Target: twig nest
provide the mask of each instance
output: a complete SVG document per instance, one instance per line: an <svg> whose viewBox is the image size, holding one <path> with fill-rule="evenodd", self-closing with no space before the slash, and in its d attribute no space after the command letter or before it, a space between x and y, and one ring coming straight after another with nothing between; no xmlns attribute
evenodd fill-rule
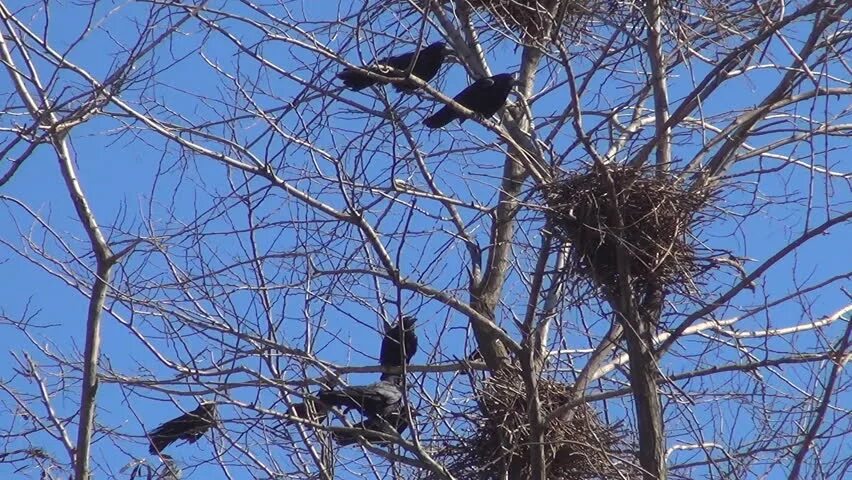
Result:
<svg viewBox="0 0 852 480"><path fill-rule="evenodd" d="M589 29L594 25L608 24L612 26L631 25L643 28L647 25L645 3L625 0L438 0L439 8L472 12L473 21L478 28L484 21L489 27L516 34L526 41L547 41L554 22L560 22L557 32L562 39L570 42L595 43L599 36ZM783 2L736 0L721 2L717 0L664 0L661 5L665 24L670 27L665 30L683 41L693 41L697 38L738 36L763 28L768 18L774 18L784 7ZM388 9L388 4L402 6L401 16L419 18L430 0L419 0L414 8L410 0L391 0L391 2L376 2L372 4L372 14L377 16Z"/></svg>
<svg viewBox="0 0 852 480"><path fill-rule="evenodd" d="M517 372L507 368L487 378L477 391L478 405L464 415L474 427L464 439L446 445L435 455L457 478L476 479L497 479L504 472L512 472L509 478L530 478L529 455L530 430L526 395L523 381ZM605 426L590 405L580 405L568 421L555 420L546 427L545 440L545 457L549 479L570 480L601 478L615 478L634 470L614 450L623 443L618 426ZM541 379L539 383L539 393L543 417L570 400L570 386L553 380Z"/></svg>
<svg viewBox="0 0 852 480"><path fill-rule="evenodd" d="M550 27L554 20L554 16L562 12L561 20L563 25L571 28L580 18L589 17L605 2L601 0L466 0L475 11L489 15L498 26L506 27L510 30L532 38L541 39L550 32Z"/></svg>
<svg viewBox="0 0 852 480"><path fill-rule="evenodd" d="M709 189L688 189L672 175L660 175L653 168L637 169L629 165L592 166L586 171L568 175L551 183L543 188L545 211L550 230L558 240L571 246L571 260L567 269L575 279L588 281L592 286L613 291L617 288L620 275L626 274L634 287L641 288L652 282L663 287L691 285L692 276L699 271L692 234L695 226L707 219L701 213L713 195Z"/></svg>

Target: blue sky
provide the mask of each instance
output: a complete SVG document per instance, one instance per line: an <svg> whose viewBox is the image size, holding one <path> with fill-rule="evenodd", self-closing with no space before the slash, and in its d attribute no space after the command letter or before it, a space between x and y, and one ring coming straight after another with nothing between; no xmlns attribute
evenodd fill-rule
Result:
<svg viewBox="0 0 852 480"><path fill-rule="evenodd" d="M317 329L316 347L319 358L342 365L375 365L379 303L392 319L398 313L397 297L402 298L402 311L421 317L421 350L414 362L421 365L460 358L472 350L464 318L435 302L362 277L316 278L321 294L311 299L292 286L304 282L307 257L323 270L361 263L364 256L355 231L337 223L301 229L296 221L325 220L258 178L246 182L241 173L199 156L185 156L159 136L133 127L118 135L122 122L102 117L75 128L71 140L82 183L102 226L121 225L106 234L116 240L154 232L172 235L169 253L189 278L206 272L194 256L201 255L212 270L250 257L249 219L256 223L255 241L261 254L285 258L264 263L264 272L275 281L273 316L284 344L297 347L307 317ZM143 104L162 119L193 123L241 114L220 102L233 94L227 81L212 70L209 61L228 73L256 82L251 97L266 109L277 108L301 94L302 87L241 54L220 33L208 34L192 23L144 60L159 68L157 87L146 90ZM713 223L703 236L711 246L755 259L745 267L751 269L810 227L847 208L852 197L845 181L810 177L805 169L790 167L776 173L748 174L720 205L743 214L753 202L761 208L745 220L734 217ZM413 155L398 131L379 118L367 118L342 101L317 99L284 116L279 124L298 135L305 119L328 119L330 128L313 128L309 140L339 159L352 179L380 187L390 187L392 175L423 185ZM13 280L0 293L0 313L9 318L33 317L35 343L74 357L82 349L87 301L81 294L4 246L0 250L0 277ZM401 97L388 88L387 97L408 125L443 191L466 201L494 204L503 156L496 151L439 156L445 149L494 142L494 134L472 121L448 131L430 132L419 126L420 118L436 107L429 98ZM446 229L445 212L432 201L419 198L417 206L437 214L438 219L383 202L368 213L400 267L410 275L447 291L465 286L467 255ZM146 455L140 420L149 429L179 412L165 394L106 384L99 392L98 422L137 438L98 441L93 451L100 478L125 477L117 473L124 465ZM179 285L156 289L157 279L171 283L163 257L147 246L129 258L118 279L147 279L145 292L174 307L213 311L244 329L264 324L258 295L241 287L258 283L249 268L234 268L216 276L225 286L209 287L218 301L189 306ZM716 315L722 318L849 270L848 224L810 242L778 264L759 283L756 293L744 292ZM77 253L86 252L86 241L64 189L52 152L44 147L28 160L0 194L19 199L48 221ZM343 206L343 198L323 177L305 175L314 167L333 177L335 166L269 134L267 123L248 118L211 130L230 135L275 166L281 176L333 206ZM95 28L67 54L69 59L101 79L121 55L115 43L133 40L136 30L133 20L147 5L102 3L97 8ZM104 360L112 367L129 375L172 375L118 319L106 315L104 323ZM849 302L837 283L797 302L790 302L736 325L743 330L795 325L808 316L828 315ZM775 71L757 70L727 84L702 106L705 117L754 106L778 75ZM169 324L154 313L129 317L126 306L116 305L116 313L140 326L159 346L180 351L180 339L186 342L182 359L195 354L199 367L216 364L218 352L196 333L186 338L156 338L155 330ZM11 201L2 202L1 240L20 247L19 229L59 258L54 270L71 262L58 243ZM29 354L50 373L52 364L19 329L3 324L0 345L10 352L0 377L9 387L32 391L32 386L15 374L11 355ZM307 79L316 53L267 38L261 54L290 74ZM195 446L172 447L172 453L184 465L202 464L185 472L185 478L224 478L207 437ZM610 79L601 72L583 103L589 109L621 103L635 65L627 61L621 78ZM60 50L81 33L87 10L64 6L52 13L49 39ZM813 162L838 170L848 169L849 138L833 138L828 145L838 150L823 155L824 145L811 145ZM500 321L512 331L510 314L523 315L526 291L514 271L508 283ZM516 71L520 54L500 44L487 55L492 72ZM352 25L325 30L309 24L328 48L357 43ZM451 96L468 83L462 67L446 67L434 84ZM568 348L587 348L587 339L577 337L580 312L566 311L560 319ZM568 90L563 86L532 105L536 117L564 109ZM275 390L258 392L247 388L233 394L238 400L283 410ZM51 93L65 100L84 87L69 72L62 72L52 81ZM671 77L670 95L674 104L692 88L690 73L679 68ZM73 416L79 391L70 384L54 400L60 415ZM382 111L384 100L374 91L338 93L346 99ZM380 34L404 31L410 26L389 14L369 24ZM249 46L261 40L256 30L226 19L229 32ZM479 241L486 239L489 223L479 212L461 209ZM798 113L814 116L839 114L846 106L814 104ZM688 160L698 149L700 139L691 137L673 153L678 160ZM533 268L525 244L538 245L538 238L520 236L517 251L523 266ZM31 441L65 461L57 441L33 434ZM828 340L803 334L786 340L805 350ZM796 199L812 196L812 204L764 202L763 198L784 193ZM593 308L583 310L596 334L609 325ZM737 360L729 349L713 347L704 361ZM317 5L314 11L297 13L312 19L331 19L338 13ZM322 78L331 84L339 65L321 58ZM435 395L447 394L442 378L427 377L427 389ZM557 137L554 148L559 153L574 141L570 128ZM663 368L675 372L696 368L669 356ZM785 65L791 59L781 47L772 43L771 58ZM578 149L569 154L565 169L577 168L585 158ZM725 433L733 446L749 432L735 427ZM707 344L689 339L678 353L707 349ZM227 408L222 418L246 420L252 414ZM248 355L241 364L269 373L268 367ZM292 363L282 363L286 380L300 378ZM718 413L710 406L695 413L701 422ZM252 193L250 205L234 197L232 189ZM618 417L625 404L607 401L609 413ZM732 168L731 173L756 170L756 161ZM711 67L694 63L691 75L698 78ZM838 338L842 324L824 330L827 339ZM349 382L370 382L376 375L350 375ZM324 245L318 233L339 236L334 245ZM372 43L361 42L361 56L372 58ZM342 458L358 458L360 449L341 449ZM41 32L40 14L32 10L32 27ZM759 137L766 144L789 133L784 132ZM290 459L269 455L291 472ZM163 103L182 115L180 119L153 103ZM196 406L188 397L177 401L186 410ZM184 380L185 390L200 388L195 379ZM574 67L579 73L589 67L579 56ZM438 30L430 26L426 40L438 39ZM193 293L207 288L200 280L191 284ZM364 304L347 300L348 293L365 298ZM216 440L229 461L228 443ZM188 223L198 215L206 222L199 226ZM777 161L766 160L763 168L778 167ZM342 469L339 478L356 478ZM711 282L706 289L719 290L721 285ZM246 473L232 467L236 479ZM352 50L346 60L359 62ZM586 117L587 127L600 119ZM548 84L543 72L538 87ZM374 198L364 193L363 205ZM802 154L785 148L778 152Z"/></svg>

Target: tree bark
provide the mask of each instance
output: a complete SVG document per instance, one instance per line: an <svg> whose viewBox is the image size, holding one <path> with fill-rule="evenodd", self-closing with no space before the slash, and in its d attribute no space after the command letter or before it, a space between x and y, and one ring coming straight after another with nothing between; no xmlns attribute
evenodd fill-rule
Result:
<svg viewBox="0 0 852 480"><path fill-rule="evenodd" d="M657 144L656 167L659 174L663 174L671 162L671 140L670 129L666 125L669 119L668 102L669 104L666 77L666 63L662 46L662 0L647 0L645 4L645 15L648 26L646 49L651 67L651 82L653 89L655 120L656 128L658 129L657 136L660 140Z"/></svg>
<svg viewBox="0 0 852 480"><path fill-rule="evenodd" d="M665 480L667 476L665 456L665 440L661 401L657 385L658 369L653 344L656 327L659 321L664 293L661 287L652 282L647 289L642 305L632 317L620 315L625 324L624 333L628 350L630 374L630 383L633 394L639 441L639 462L644 472L643 476L644 480Z"/></svg>
<svg viewBox="0 0 852 480"><path fill-rule="evenodd" d="M521 192L524 170L520 164L511 157L507 157L504 167L502 187L491 235L491 248L483 280L480 285L474 285L471 292L471 307L494 322L496 309L502 296L502 289L510 262L509 258L514 231L515 216L518 206L517 197ZM480 352L489 368L493 371L501 369L508 365L510 359L505 346L489 332L477 327L476 322L471 322Z"/></svg>
<svg viewBox="0 0 852 480"><path fill-rule="evenodd" d="M55 135L53 144L59 160L60 169L79 220L87 233L96 261L96 276L94 280L87 313L83 367L83 379L80 397L80 416L75 455L75 480L88 480L90 476L90 453L94 422L98 384L98 370L101 340L101 326L102 314L109 286L110 273L116 259L99 227L94 214L82 189L71 159L71 154L65 135L60 133Z"/></svg>
<svg viewBox="0 0 852 480"><path fill-rule="evenodd" d="M665 438L663 433L662 410L656 383L657 370L653 352L646 343L647 335L647 329L640 325L632 325L626 329L626 339L629 355L630 383L633 394L639 437L639 460L644 473L644 480L664 480L666 476L664 453Z"/></svg>
<svg viewBox="0 0 852 480"><path fill-rule="evenodd" d="M514 238L515 218L519 206L518 197L521 193L527 173L526 169L510 151L505 160L500 194L491 234L491 247L487 265L481 282L471 286L471 306L483 315L494 321L496 309L502 297L502 290L510 263L511 246ZM484 331L471 321L480 352L489 368L494 371L504 368L510 361L506 348L494 335ZM534 47L526 47L522 57L518 89L524 98L528 98L531 93L536 71L541 58L541 51ZM529 128L529 120L523 115L513 115L512 121L518 132L527 132ZM511 116L504 114L504 120Z"/></svg>
<svg viewBox="0 0 852 480"><path fill-rule="evenodd" d="M91 439L93 431L98 383L97 373L101 342L101 314L108 289L111 265L105 262L98 266L96 279L93 288L88 310L84 357L83 380L81 395L80 423L78 431L75 459L75 479L80 480L85 480L89 479Z"/></svg>
<svg viewBox="0 0 852 480"><path fill-rule="evenodd" d="M528 480L546 480L546 462L543 445L545 440L540 398L538 394L538 380L540 371L538 357L539 347L531 338L524 345L520 360L527 398L527 413L530 425L529 455L526 459L519 455L515 457L522 462L529 462L530 468Z"/></svg>

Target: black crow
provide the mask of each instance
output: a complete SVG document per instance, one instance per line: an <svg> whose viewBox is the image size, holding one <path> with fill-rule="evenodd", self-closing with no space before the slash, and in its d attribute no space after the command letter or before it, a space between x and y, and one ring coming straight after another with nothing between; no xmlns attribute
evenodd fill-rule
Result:
<svg viewBox="0 0 852 480"><path fill-rule="evenodd" d="M427 82L434 78L447 56L452 51L442 42L435 42L420 51L415 64L412 70L412 74ZM362 68L378 74L396 78L403 78L403 74L389 71L388 67L401 71L407 71L417 51L407 53L382 59ZM345 86L353 90L357 91L378 83L384 83L370 78L355 69L347 68L336 75L343 81ZM409 93L419 88L412 82L404 82L393 86L399 91Z"/></svg>
<svg viewBox="0 0 852 480"><path fill-rule="evenodd" d="M320 401L329 406L335 406L345 408L346 410L357 409L366 417L392 415L401 408L403 401L403 393L401 387L402 378L398 376L393 376L373 384L361 386L344 386L334 390L326 390L319 392L318 397Z"/></svg>
<svg viewBox="0 0 852 480"><path fill-rule="evenodd" d="M505 73L477 80L454 97L454 101L486 118L491 117L505 104L514 82L511 74ZM464 116L449 105L445 105L441 110L424 120L424 124L431 129L440 128L448 124L457 118L464 122Z"/></svg>
<svg viewBox="0 0 852 480"><path fill-rule="evenodd" d="M216 423L217 411L215 402L209 401L202 403L194 410L164 423L149 433L150 446L149 451L152 455L158 454L169 445L178 440L184 440L190 443L194 443L212 426Z"/></svg>
<svg viewBox="0 0 852 480"><path fill-rule="evenodd" d="M364 420L353 425L353 429L359 430L340 431L336 431L332 434L339 445L350 445L356 443L359 436L370 443L380 443L387 441L375 432L391 435L395 433L401 435L409 427L408 414L405 409L400 409L396 412L383 417L369 417Z"/></svg>
<svg viewBox="0 0 852 480"><path fill-rule="evenodd" d="M401 320L394 325L386 329L381 346L380 357L380 365L388 367L400 367L409 363L417 351L418 341L415 331L415 326L416 318L412 316L403 316ZM396 374L382 373L381 378L383 380Z"/></svg>

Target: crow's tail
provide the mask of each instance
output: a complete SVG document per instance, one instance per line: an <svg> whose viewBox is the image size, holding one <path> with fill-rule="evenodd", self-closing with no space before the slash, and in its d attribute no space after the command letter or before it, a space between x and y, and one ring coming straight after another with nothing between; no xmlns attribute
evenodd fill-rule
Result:
<svg viewBox="0 0 852 480"><path fill-rule="evenodd" d="M431 129L442 128L454 120L459 117L456 111L449 106L445 106L440 110L431 116L426 118L423 122L425 126Z"/></svg>
<svg viewBox="0 0 852 480"><path fill-rule="evenodd" d="M327 414L327 408L323 403L306 400L306 402L294 404L288 410L288 415L295 417L320 423L323 422ZM283 424L288 425L295 423L293 419L285 419Z"/></svg>
<svg viewBox="0 0 852 480"><path fill-rule="evenodd" d="M340 79L341 79L346 87L356 91L358 91L378 83L374 80L355 70L346 68L335 76Z"/></svg>

